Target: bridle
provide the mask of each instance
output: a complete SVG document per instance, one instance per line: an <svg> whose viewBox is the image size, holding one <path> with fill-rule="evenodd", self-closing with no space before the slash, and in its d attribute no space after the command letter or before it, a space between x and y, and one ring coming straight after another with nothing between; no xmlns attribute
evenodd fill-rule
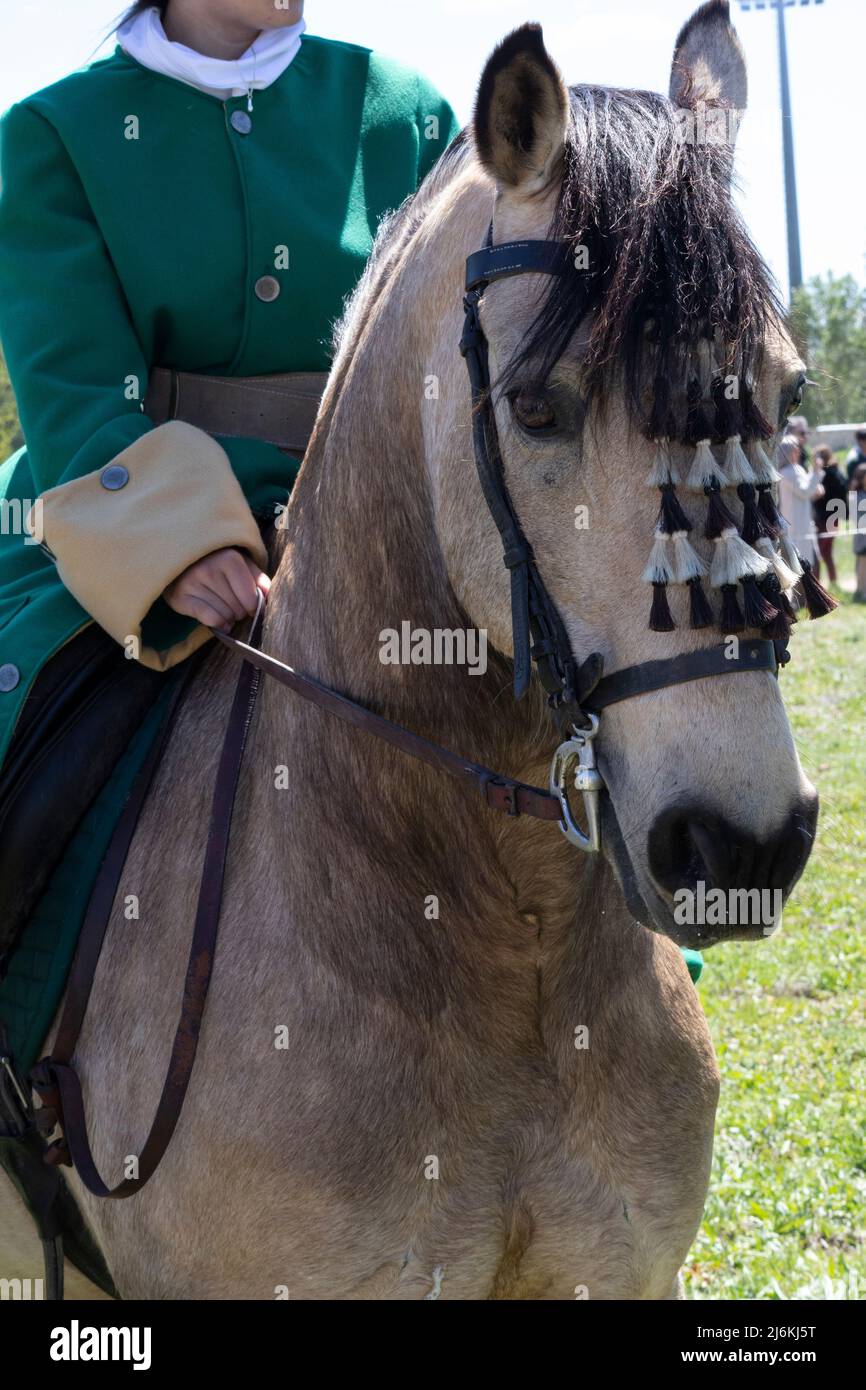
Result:
<svg viewBox="0 0 866 1390"><path fill-rule="evenodd" d="M480 301L490 282L526 273L557 275L581 273L570 263L568 244L559 241L523 240L493 245L493 224L491 220L484 247L467 258L464 306L464 328L459 348L468 368L473 408L473 438L476 466L484 498L501 536L504 562L510 573L515 698L520 699L528 689L533 662L560 732L569 734L554 754L550 775L550 789L560 802L562 831L574 846L593 853L600 849L599 798L604 783L596 767L593 743L598 733L600 712L610 704L699 678L765 669L776 675L789 658L786 641L759 639L742 642L738 654L730 656L726 643L670 658L640 663L604 677L602 654L595 652L578 664L562 619L546 587L510 497L505 479L491 392L488 343L480 319ZM576 764L574 788L582 794L588 826L587 834L575 823L568 800L567 778Z"/></svg>
<svg viewBox="0 0 866 1390"><path fill-rule="evenodd" d="M214 635L242 660L219 762L182 1003L159 1106L139 1158L138 1174L111 1187L102 1179L90 1149L82 1091L73 1061L112 908L136 825L175 719L189 670L171 693L159 730L133 785L92 892L72 966L53 1052L31 1071L31 1084L43 1102L36 1121L47 1142L58 1124L62 1135L51 1141L45 1155L48 1164L74 1165L84 1185L97 1197L126 1198L141 1190L160 1162L176 1126L191 1075L214 960L233 807L262 671L324 711L477 790L489 809L515 817L524 815L557 824L570 843L589 853L600 849L599 797L604 785L593 754L602 711L610 705L692 680L751 671L777 671L788 660L787 643L760 639L742 641L733 656L724 644L665 659L643 662L604 676L601 653L595 652L578 664L559 613L547 589L508 492L491 399L487 343L478 311L484 289L494 280L523 273L564 274L568 267L566 246L554 241L519 241L493 246L491 225L485 247L467 258L464 328L460 348L468 367L472 395L474 453L482 492L502 538L505 564L510 571L515 694L519 699L529 687L533 662L563 739L553 756L547 791L493 772L417 735L260 650L264 603L261 599L247 642L217 631ZM574 821L567 786L571 773L586 810L587 832Z"/></svg>
<svg viewBox="0 0 866 1390"><path fill-rule="evenodd" d="M491 398L488 345L480 320L480 300L490 282L523 273L573 274L566 243L555 241L516 241L494 245L492 221L484 247L467 258L461 353L467 364L471 390L474 457L483 496L502 539L504 562L510 574L515 699L528 691L533 663L560 734L565 736L552 757L547 792L503 776L430 742L287 666L258 648L258 618L247 643L217 631L217 638L249 663L337 717L391 744L401 751L480 789L489 808L514 816L524 815L555 822L572 845L593 854L601 849L599 799L605 784L596 765L594 742L598 734L601 712L612 704L697 679L764 670L776 675L789 658L786 641L752 639L740 642L734 655L725 643L672 657L644 662L604 676L602 655L594 651L581 664L575 659L565 625L547 589L508 492ZM582 797L587 826L585 832L573 817L567 783L573 771L573 787Z"/></svg>

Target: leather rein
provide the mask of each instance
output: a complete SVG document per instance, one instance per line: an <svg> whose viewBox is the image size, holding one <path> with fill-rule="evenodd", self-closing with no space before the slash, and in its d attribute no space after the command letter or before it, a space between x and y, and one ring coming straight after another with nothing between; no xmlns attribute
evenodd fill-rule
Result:
<svg viewBox="0 0 866 1390"><path fill-rule="evenodd" d="M81 1086L73 1061L114 900L134 832L189 677L177 682L153 743L126 802L90 900L73 963L53 1052L32 1069L30 1081L42 1104L36 1119L46 1143L46 1163L74 1165L87 1190L99 1197L126 1198L139 1191L155 1171L174 1133L192 1072L214 960L233 809L242 760L263 673L329 714L452 776L479 793L489 809L514 817L525 815L556 824L574 846L592 852L600 850L599 796L604 784L595 764L593 746L602 710L616 703L696 679L753 671L777 672L788 659L786 644L760 639L741 641L738 656L728 656L725 644L625 668L605 676L599 652L577 663L561 617L545 585L507 490L491 398L487 340L480 322L479 303L490 282L520 273L566 274L572 269L563 243L547 241L521 241L492 245L492 223L485 247L468 258L461 352L467 364L472 396L474 453L483 495L499 531L511 583L515 696L527 691L534 663L558 727L567 736L554 755L547 790L501 775L426 740L260 650L264 604L261 600L246 643L217 631L213 634L242 660L218 767L194 927L177 1027L157 1112L133 1171L112 1188L102 1179L90 1148ZM582 795L588 827L585 833L572 817L567 784L574 769L573 787Z"/></svg>

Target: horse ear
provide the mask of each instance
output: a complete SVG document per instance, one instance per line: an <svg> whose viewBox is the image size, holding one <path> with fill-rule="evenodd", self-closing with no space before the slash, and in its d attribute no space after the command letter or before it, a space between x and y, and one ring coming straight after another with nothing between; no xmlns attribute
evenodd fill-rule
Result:
<svg viewBox="0 0 866 1390"><path fill-rule="evenodd" d="M746 66L742 46L730 19L729 0L708 0L694 14L681 31L676 42L670 82L670 97L675 106L692 109L702 102L708 107L723 107L743 112L746 108L748 91Z"/></svg>
<svg viewBox="0 0 866 1390"><path fill-rule="evenodd" d="M569 114L569 99L565 84L545 48L540 24L526 24L509 35L493 52L483 72L478 89L473 122L476 148L481 162L500 187L516 188L527 196L544 188L550 181L562 156Z"/></svg>

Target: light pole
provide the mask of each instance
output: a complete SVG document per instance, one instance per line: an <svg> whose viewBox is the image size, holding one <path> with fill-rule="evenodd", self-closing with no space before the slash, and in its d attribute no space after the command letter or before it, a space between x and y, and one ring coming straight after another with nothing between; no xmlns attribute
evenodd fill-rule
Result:
<svg viewBox="0 0 866 1390"><path fill-rule="evenodd" d="M778 42L782 112L783 155L787 232L790 296L803 283L792 117L785 17L785 9L812 4L823 4L825 0L740 0L740 7L743 11L775 9L777 17Z"/></svg>

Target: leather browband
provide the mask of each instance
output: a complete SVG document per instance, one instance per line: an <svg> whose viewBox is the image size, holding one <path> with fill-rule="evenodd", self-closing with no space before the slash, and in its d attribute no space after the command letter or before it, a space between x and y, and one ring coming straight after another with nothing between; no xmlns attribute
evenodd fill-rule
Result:
<svg viewBox="0 0 866 1390"><path fill-rule="evenodd" d="M486 246L467 257L465 289L471 291L492 280L523 273L561 274L569 264L568 247L561 242L541 240L520 240Z"/></svg>

